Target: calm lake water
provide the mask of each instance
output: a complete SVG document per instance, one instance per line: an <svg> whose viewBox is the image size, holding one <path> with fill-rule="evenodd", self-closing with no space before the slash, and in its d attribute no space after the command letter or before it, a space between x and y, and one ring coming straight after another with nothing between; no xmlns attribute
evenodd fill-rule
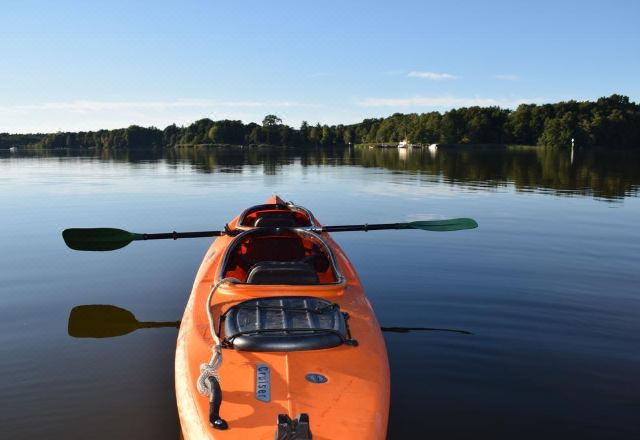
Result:
<svg viewBox="0 0 640 440"><path fill-rule="evenodd" d="M74 339L66 331L70 309L79 304L113 304L131 310L140 320L173 321L181 318L196 270L209 243L207 239L135 243L122 250L105 253L77 253L66 248L59 233L67 227L115 226L138 232L188 231L219 228L245 207L260 203L274 192L308 208L325 224L392 222L425 218L474 217L481 226L476 230L451 233L392 231L333 234L357 269L382 326L425 326L469 330L473 335L436 332L385 334L393 377L389 439L444 438L640 438L640 153L562 152L531 148L422 151L351 149L299 151L281 148L182 150L158 155L136 152L78 156L66 152L33 154L0 152L0 402L0 437L9 439L178 439L179 427L172 379L176 329L148 329L111 339Z"/></svg>

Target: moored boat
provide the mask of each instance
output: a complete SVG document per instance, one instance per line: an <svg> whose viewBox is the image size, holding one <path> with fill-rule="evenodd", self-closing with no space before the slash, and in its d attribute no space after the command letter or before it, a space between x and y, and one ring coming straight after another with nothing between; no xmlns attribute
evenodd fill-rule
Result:
<svg viewBox="0 0 640 440"><path fill-rule="evenodd" d="M179 331L175 362L176 395L183 436L187 439L326 439L382 439L386 437L390 389L387 353L380 328L353 267L340 248L327 233L308 230L321 225L308 210L272 197L264 204L246 210L227 225L228 230L242 232L220 236L209 248L198 271Z"/></svg>

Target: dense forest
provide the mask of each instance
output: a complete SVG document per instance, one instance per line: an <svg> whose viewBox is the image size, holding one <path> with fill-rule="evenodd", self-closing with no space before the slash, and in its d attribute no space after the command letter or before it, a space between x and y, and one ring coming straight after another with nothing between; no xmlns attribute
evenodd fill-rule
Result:
<svg viewBox="0 0 640 440"><path fill-rule="evenodd" d="M45 138L46 134L18 134L0 133L0 149L8 149L12 147L21 147L38 144Z"/></svg>
<svg viewBox="0 0 640 440"><path fill-rule="evenodd" d="M470 107L441 112L403 114L397 113L385 118L364 119L361 123L349 125L310 125L304 121L298 129L287 126L276 115L267 115L261 125L254 123L245 124L240 121L201 119L188 126L170 125L162 130L154 127L147 128L134 125L121 129L86 132L64 132L42 135L16 135L0 134L0 148L28 145L49 149L73 148L121 149L132 148L155 149L199 145L261 145L322 146L347 144L396 142L405 138L414 143L471 144L510 144L537 145L564 148L570 147L572 138L581 147L601 146L611 148L640 148L640 106L620 94L592 101L569 101L543 105L522 104L515 111L496 107Z"/></svg>

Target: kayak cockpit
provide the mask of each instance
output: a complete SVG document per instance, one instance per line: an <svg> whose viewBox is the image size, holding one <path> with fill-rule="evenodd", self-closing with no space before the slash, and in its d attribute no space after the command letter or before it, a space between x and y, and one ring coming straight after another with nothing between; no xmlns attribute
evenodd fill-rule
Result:
<svg viewBox="0 0 640 440"><path fill-rule="evenodd" d="M306 285L332 284L340 282L342 278L335 264L334 258L330 248L319 235L308 231L297 229L257 228L240 233L233 241L227 249L222 266L220 279L225 278L235 278L242 283L253 284L273 284Z"/></svg>
<svg viewBox="0 0 640 440"><path fill-rule="evenodd" d="M312 226L312 214L304 208L292 204L278 203L273 204L268 204L258 205L247 209L238 217L238 226L243 227L308 227Z"/></svg>

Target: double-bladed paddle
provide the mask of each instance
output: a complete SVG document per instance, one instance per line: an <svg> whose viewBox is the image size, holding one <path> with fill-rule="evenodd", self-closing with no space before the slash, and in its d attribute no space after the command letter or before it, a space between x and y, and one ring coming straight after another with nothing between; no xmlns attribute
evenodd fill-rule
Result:
<svg viewBox="0 0 640 440"><path fill-rule="evenodd" d="M146 234L142 233L133 233L125 230L113 228L73 228L64 230L62 234L65 242L69 248L81 251L109 251L122 248L134 241L144 240L165 239L195 238L220 236L232 232L227 230L217 231L179 232ZM368 231L378 230L411 229L440 232L464 230L479 227L475 220L468 218L456 218L458 219L416 221L404 223L372 224L313 227L304 229L320 233L327 232Z"/></svg>
<svg viewBox="0 0 640 440"><path fill-rule="evenodd" d="M122 336L142 328L159 328L168 327L179 328L181 321L157 322L141 322L137 320L133 313L128 310L112 305L82 305L74 307L71 311L68 322L68 335L77 338L104 338ZM382 332L407 333L415 331L440 331L471 335L472 333L464 330L446 329L423 327L381 327Z"/></svg>

